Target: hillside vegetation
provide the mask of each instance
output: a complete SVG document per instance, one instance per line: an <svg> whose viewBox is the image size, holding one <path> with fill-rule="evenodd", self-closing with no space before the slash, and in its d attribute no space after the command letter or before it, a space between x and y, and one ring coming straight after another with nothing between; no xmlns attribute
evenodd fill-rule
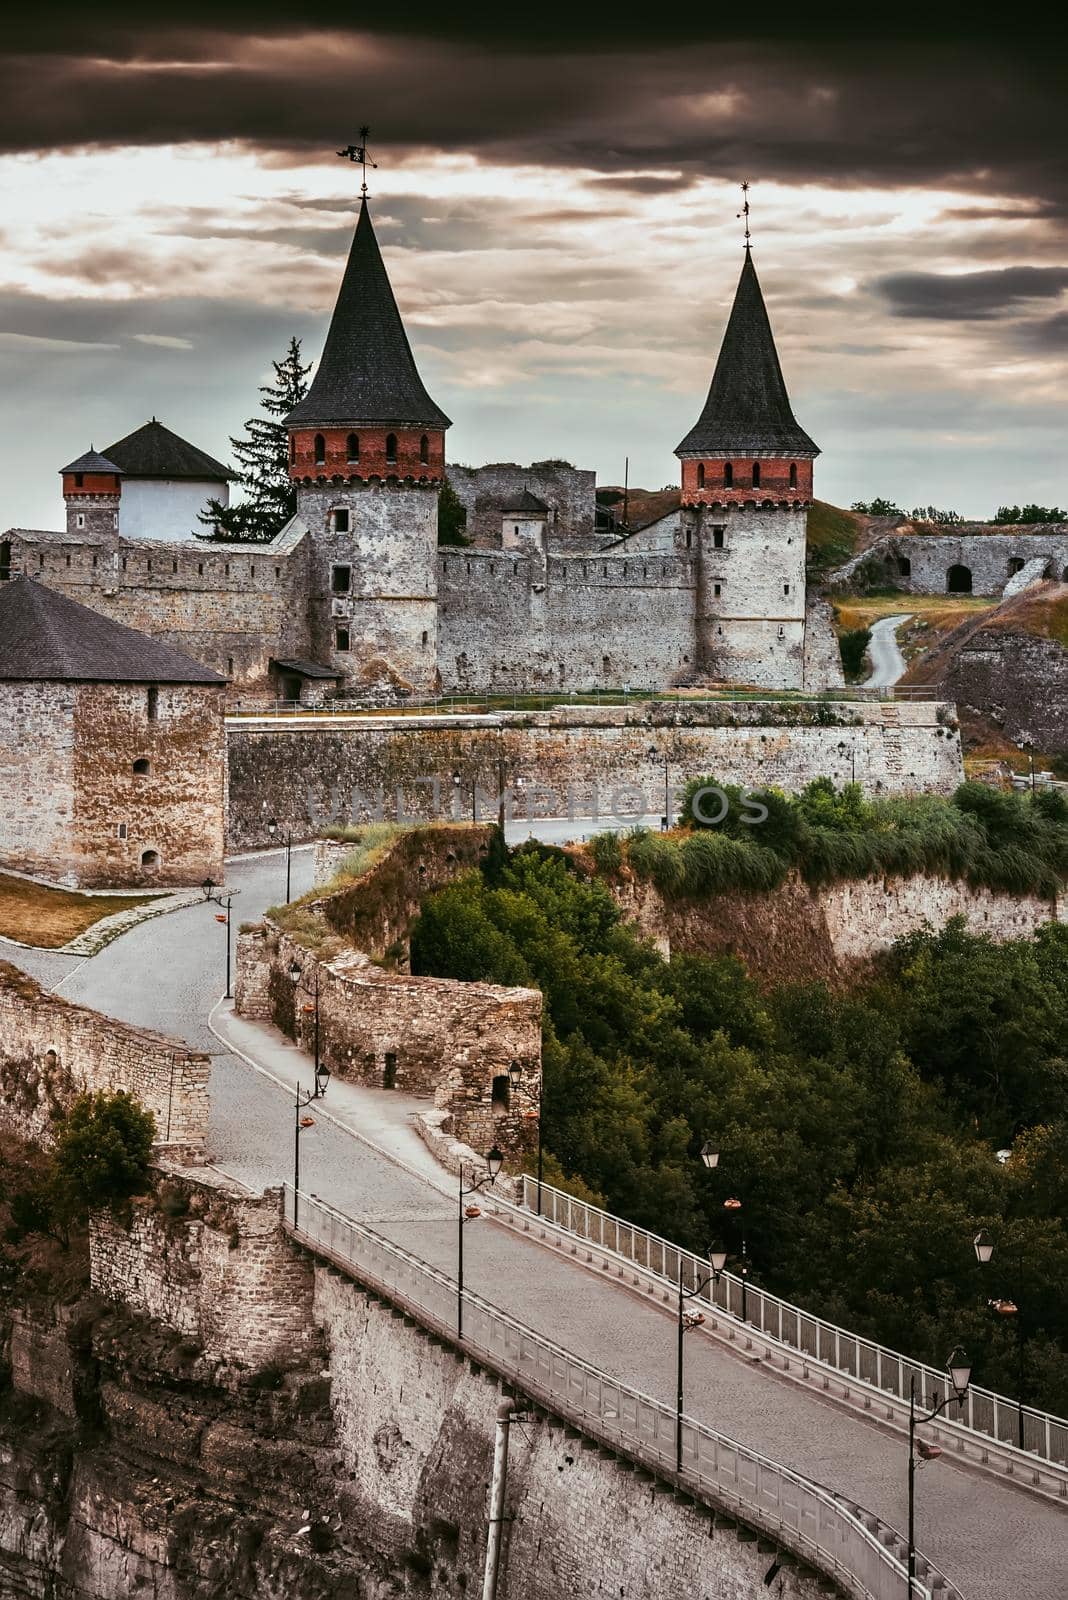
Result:
<svg viewBox="0 0 1068 1600"><path fill-rule="evenodd" d="M626 925L605 885L582 877L562 853L530 844L429 897L412 937L412 971L460 979L538 986L544 993L544 1128L548 1176L699 1252L721 1238L737 1267L744 1235L753 1279L838 1322L940 1365L958 1342L969 1351L978 1383L1017 1392L1015 1328L1024 1333L1024 1397L1064 1414L1068 1403L1068 928L1051 925L1037 939L996 946L952 923L941 935L917 934L901 942L870 979L843 995L814 982L762 992L734 958L685 955L666 962ZM996 1237L995 1259L980 1277L971 1240L983 1225ZM990 1297L1009 1296L1021 1309L1014 1327L988 1310ZM721 1149L720 1167L709 1173L698 1158L706 1137Z"/></svg>
<svg viewBox="0 0 1068 1600"><path fill-rule="evenodd" d="M862 523L855 514L816 499L809 510L807 534L807 563L810 573L816 576L832 570L847 561L856 552L862 529Z"/></svg>

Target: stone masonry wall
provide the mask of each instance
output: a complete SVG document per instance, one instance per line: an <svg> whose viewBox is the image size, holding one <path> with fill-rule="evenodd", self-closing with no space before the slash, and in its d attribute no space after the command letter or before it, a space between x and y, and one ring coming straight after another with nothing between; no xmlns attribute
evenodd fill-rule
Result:
<svg viewBox="0 0 1068 1600"><path fill-rule="evenodd" d="M310 838L330 823L397 817L399 801L409 818L450 816L458 793L467 816L477 786L481 819L496 817L499 779L511 790L515 815L567 816L570 795L575 816L662 814L666 763L668 784L678 792L689 778L708 774L753 787L776 785L793 792L821 774L842 785L856 778L870 793L951 792L963 778L960 743L952 706L934 702L732 702L723 700L607 707L561 707L545 712L445 718L331 717L328 724L310 725L297 719L243 719L229 722L229 850L267 846L266 818L275 817L299 838Z"/></svg>
<svg viewBox="0 0 1068 1600"><path fill-rule="evenodd" d="M1068 921L1068 898L1052 901L1033 896L1015 896L936 877L868 878L811 888L793 873L779 889L757 894L732 893L691 899L664 898L654 884L627 875L620 879L606 880L626 916L666 955L682 952L738 955L754 975L770 982L842 978L908 933L927 927L939 932L953 916L963 915L968 931L1002 941L1030 936L1050 920Z"/></svg>
<svg viewBox="0 0 1068 1600"><path fill-rule="evenodd" d="M549 537L552 542L569 541L589 544L594 538L596 476L594 471L575 468L565 463L544 462L523 466L516 463L495 463L476 468L454 465L447 467L448 481L467 510L467 537L492 547L499 545L504 510L508 501L513 500L527 489L550 507Z"/></svg>
<svg viewBox="0 0 1068 1600"><path fill-rule="evenodd" d="M858 567L882 563L890 581L907 593L934 594L947 592L949 568L960 565L970 570L972 593L983 595L1001 595L1016 564L1024 565L1038 558L1047 559L1050 577L1068 581L1068 528L1060 524L1007 529L971 531L965 527L943 532L910 533L906 531L888 533L832 574L831 582L846 585ZM900 561L908 562L909 571L901 572Z"/></svg>
<svg viewBox="0 0 1068 1600"><path fill-rule="evenodd" d="M8 963L0 961L0 1125L45 1145L52 1142L54 1125L70 1102L80 1093L124 1090L134 1095L155 1118L157 1143L202 1152L207 1132L209 1057L171 1038L127 1025L53 995Z"/></svg>
<svg viewBox="0 0 1068 1600"><path fill-rule="evenodd" d="M1044 755L1068 754L1068 650L1056 640L994 627L984 627L950 657L948 672L940 688L958 698L960 703L993 722L1015 745L1031 745Z"/></svg>
<svg viewBox="0 0 1068 1600"><path fill-rule="evenodd" d="M209 1356L255 1368L274 1363L293 1365L310 1356L319 1346L311 1320L312 1276L309 1264L292 1249L280 1226L281 1191L273 1188L254 1196L206 1173L194 1179L168 1171L151 1194L134 1199L128 1219L116 1219L108 1213L95 1213L89 1230L92 1290L195 1339Z"/></svg>

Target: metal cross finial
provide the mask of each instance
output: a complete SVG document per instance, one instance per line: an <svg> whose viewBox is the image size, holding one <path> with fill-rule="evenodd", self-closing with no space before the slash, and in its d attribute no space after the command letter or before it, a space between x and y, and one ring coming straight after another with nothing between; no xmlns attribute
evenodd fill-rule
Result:
<svg viewBox="0 0 1068 1600"><path fill-rule="evenodd" d="M749 225L749 218L750 208L748 199L749 181L742 181L741 186L743 197L743 208L736 216L745 220L745 250L751 250L751 237Z"/></svg>
<svg viewBox="0 0 1068 1600"><path fill-rule="evenodd" d="M361 193L365 198L368 192L366 180L366 175L368 164L373 170L377 170L377 164L370 157L367 150L367 141L369 134L369 127L363 126L359 131L361 143L357 145L349 145L336 153L340 156L360 164L362 169Z"/></svg>

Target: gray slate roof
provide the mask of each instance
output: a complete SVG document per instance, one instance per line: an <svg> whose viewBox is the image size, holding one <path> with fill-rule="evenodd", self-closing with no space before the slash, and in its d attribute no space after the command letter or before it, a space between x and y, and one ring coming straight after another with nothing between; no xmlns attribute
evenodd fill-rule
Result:
<svg viewBox="0 0 1068 1600"><path fill-rule="evenodd" d="M451 421L430 397L419 375L382 258L364 198L323 352L307 396L292 409L286 422L315 426L344 425L405 425L447 428Z"/></svg>
<svg viewBox="0 0 1068 1600"><path fill-rule="evenodd" d="M751 255L748 249L708 395L699 420L676 448L676 455L720 450L744 456L770 450L804 457L818 455L819 449L794 418L776 350L773 335Z"/></svg>
<svg viewBox="0 0 1068 1600"><path fill-rule="evenodd" d="M310 679L336 680L344 676L340 670L329 668L302 658L295 659L272 659L271 663L272 667Z"/></svg>
<svg viewBox="0 0 1068 1600"><path fill-rule="evenodd" d="M217 481L223 479L234 479L236 475L224 465L170 430L154 418L107 449L105 454L126 478L181 478L199 481Z"/></svg>
<svg viewBox="0 0 1068 1600"><path fill-rule="evenodd" d="M529 489L525 488L519 496L507 502L502 508L503 513L522 513L543 516L548 514L550 508L547 503L531 493Z"/></svg>
<svg viewBox="0 0 1068 1600"><path fill-rule="evenodd" d="M0 583L0 680L21 681L184 683L224 685L224 678L174 649L110 619L27 577Z"/></svg>
<svg viewBox="0 0 1068 1600"><path fill-rule="evenodd" d="M89 451L59 470L64 474L78 472L105 473L117 473L121 470L115 463L91 447Z"/></svg>

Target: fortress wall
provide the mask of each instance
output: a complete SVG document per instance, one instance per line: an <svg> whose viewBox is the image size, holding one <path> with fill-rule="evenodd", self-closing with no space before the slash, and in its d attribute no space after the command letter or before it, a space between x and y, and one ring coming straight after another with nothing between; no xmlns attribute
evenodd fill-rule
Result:
<svg viewBox="0 0 1068 1600"><path fill-rule="evenodd" d="M58 998L7 963L0 963L0 1124L19 1136L48 1146L52 1141L55 1122L79 1093L128 1091L155 1117L157 1143L203 1151L207 1131L209 1057L189 1049L180 1041L129 1025Z"/></svg>
<svg viewBox="0 0 1068 1600"><path fill-rule="evenodd" d="M467 510L467 536L479 543L499 545L505 504L527 490L550 506L549 538L554 541L565 539L588 543L594 540L596 475L593 471L575 468L566 463L546 462L524 466L514 463L494 463L479 467L451 465L447 467L448 481Z"/></svg>
<svg viewBox="0 0 1068 1600"><path fill-rule="evenodd" d="M1051 576L1068 582L1068 528L1060 524L1009 531L970 531L966 528L940 533L892 532L853 559L833 575L833 580L847 585L853 572L864 564L885 562L888 580L907 593L934 594L947 592L947 572L952 565L963 565L972 571L972 592L981 595L1000 595L1011 575L1010 562L1027 563L1039 557L1049 558ZM908 560L911 571L905 575L896 570L898 557Z"/></svg>
<svg viewBox="0 0 1068 1600"><path fill-rule="evenodd" d="M447 717L334 716L320 724L298 717L228 720L230 850L267 846L265 819L273 816L304 839L332 823L398 817L398 807L411 818L470 817L475 798L482 821L495 818L500 778L512 792L512 813L552 816L588 815L660 816L666 779L678 791L690 778L710 774L751 787L775 785L794 792L822 774L842 785L855 778L871 793L951 792L963 778L959 737L952 706L939 702L771 702L722 700L606 707L561 707L546 712Z"/></svg>

